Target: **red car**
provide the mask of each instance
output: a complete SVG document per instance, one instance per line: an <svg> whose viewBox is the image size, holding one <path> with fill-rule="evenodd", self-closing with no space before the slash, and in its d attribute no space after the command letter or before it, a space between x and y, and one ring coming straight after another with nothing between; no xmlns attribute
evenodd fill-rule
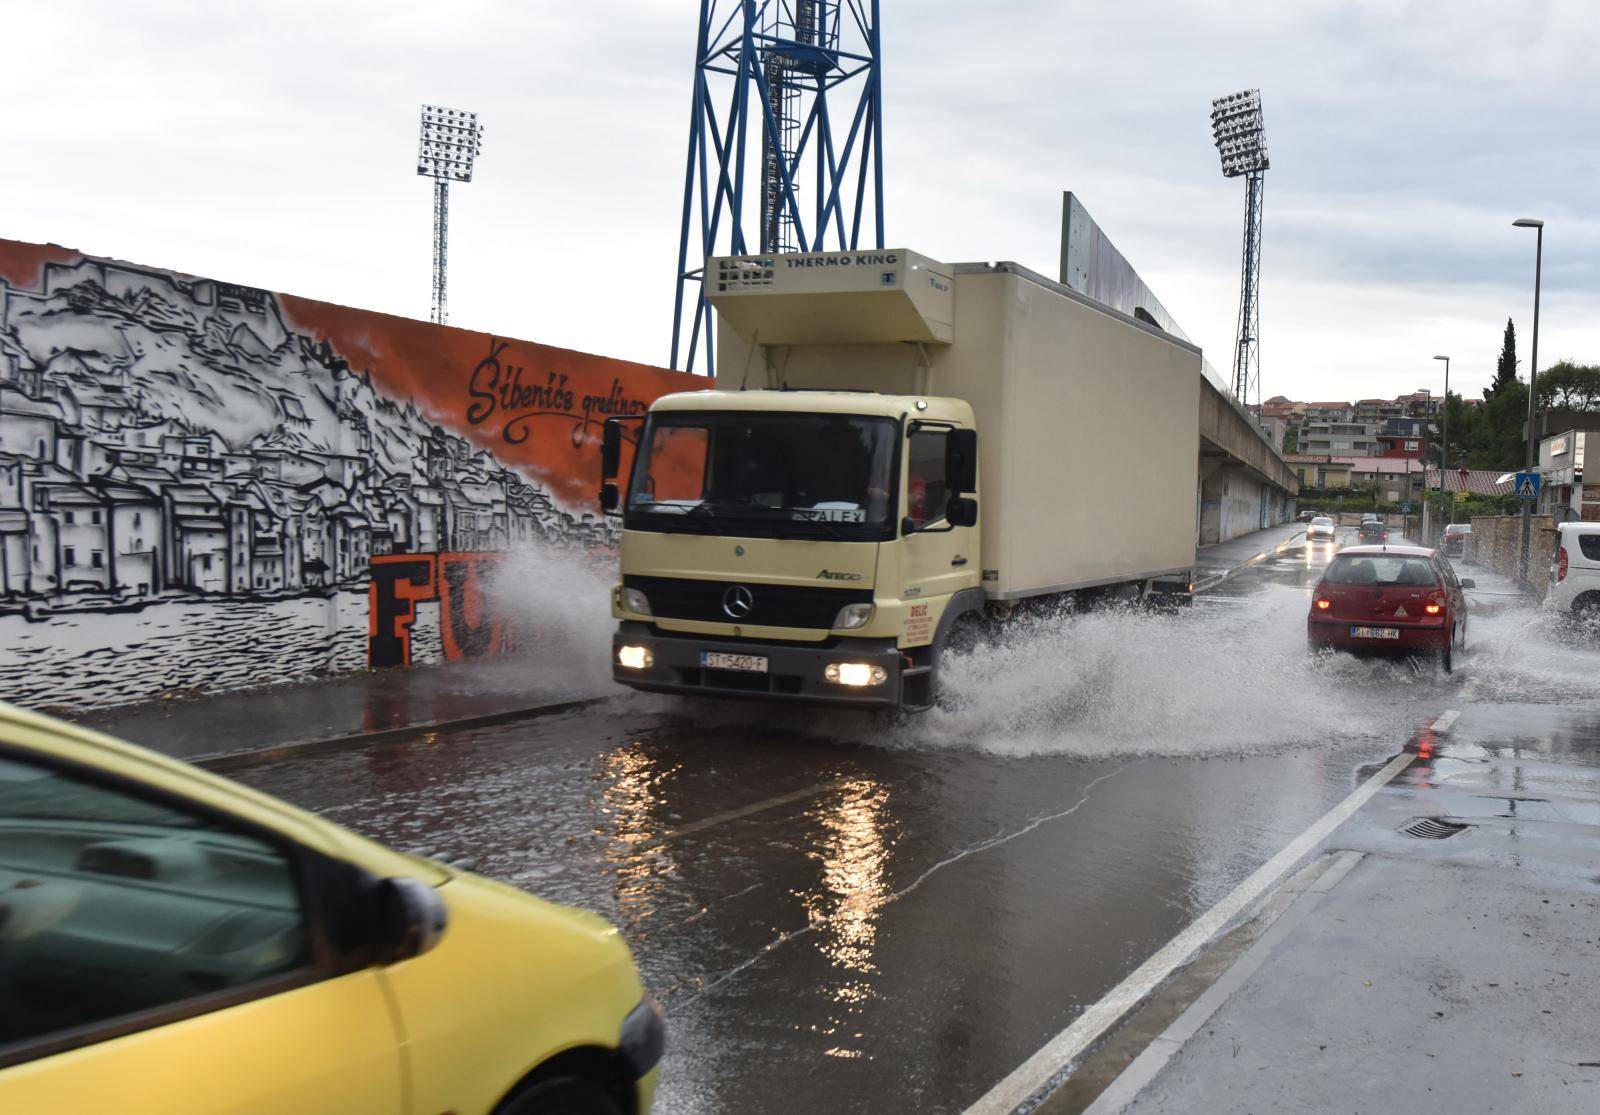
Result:
<svg viewBox="0 0 1600 1115"><path fill-rule="evenodd" d="M1464 646L1467 610L1463 589L1474 587L1471 580L1458 580L1448 561L1433 550L1414 546L1371 546L1354 546L1341 551L1326 569L1313 594L1307 625L1308 643L1312 649L1330 647L1363 652L1438 653L1447 672L1452 669L1454 652Z"/></svg>

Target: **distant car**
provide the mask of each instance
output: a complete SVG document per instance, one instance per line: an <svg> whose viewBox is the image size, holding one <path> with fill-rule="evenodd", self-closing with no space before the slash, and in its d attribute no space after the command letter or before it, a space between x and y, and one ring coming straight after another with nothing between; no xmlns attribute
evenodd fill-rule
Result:
<svg viewBox="0 0 1600 1115"><path fill-rule="evenodd" d="M1313 511L1304 511L1299 514L1298 521L1302 523L1309 523L1317 517L1317 513Z"/></svg>
<svg viewBox="0 0 1600 1115"><path fill-rule="evenodd" d="M1379 516L1374 513L1364 513L1361 517L1361 522L1364 523L1381 521Z"/></svg>
<svg viewBox="0 0 1600 1115"><path fill-rule="evenodd" d="M461 1115L614 1115L649 1110L664 1030L617 930L595 915L560 906L436 860L398 852L304 811L195 767L0 703L0 1112L340 1113L451 1112Z"/></svg>
<svg viewBox="0 0 1600 1115"><path fill-rule="evenodd" d="M1441 549L1448 557L1458 557L1463 555L1466 537L1472 533L1471 523L1460 523L1446 525L1441 540Z"/></svg>
<svg viewBox="0 0 1600 1115"><path fill-rule="evenodd" d="M1307 623L1308 644L1313 650L1330 647L1359 652L1438 653L1446 673L1453 669L1454 653L1464 647L1468 614L1463 589L1474 587L1472 579L1458 579L1450 565L1434 550L1412 546L1354 546L1337 554L1314 590Z"/></svg>
<svg viewBox="0 0 1600 1115"><path fill-rule="evenodd" d="M1390 533L1389 528L1379 520L1363 521L1358 530L1358 542L1363 543L1379 544L1388 542Z"/></svg>
<svg viewBox="0 0 1600 1115"><path fill-rule="evenodd" d="M1546 604L1563 612L1591 617L1600 615L1600 522L1568 522L1557 525L1557 544L1553 559Z"/></svg>
<svg viewBox="0 0 1600 1115"><path fill-rule="evenodd" d="M1336 536L1336 528L1333 520L1325 516L1316 516L1310 522L1306 531L1306 537L1309 542L1320 539L1333 540Z"/></svg>

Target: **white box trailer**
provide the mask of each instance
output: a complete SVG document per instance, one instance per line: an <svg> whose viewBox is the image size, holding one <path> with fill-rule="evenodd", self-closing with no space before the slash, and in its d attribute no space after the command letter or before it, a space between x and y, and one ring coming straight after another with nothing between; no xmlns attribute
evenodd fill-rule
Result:
<svg viewBox="0 0 1600 1115"><path fill-rule="evenodd" d="M613 677L635 688L699 694L800 699L869 707L924 707L933 700L941 651L956 625L985 610L1004 616L1018 602L1113 584L1187 592L1195 556L1201 355L1195 346L1010 263L947 265L903 249L720 258L708 261L706 296L719 314L716 390L663 397L646 416L629 479L604 488L601 502L624 515ZM622 430L608 423L606 481L615 476Z"/></svg>
<svg viewBox="0 0 1600 1115"><path fill-rule="evenodd" d="M966 400L976 417L982 478L982 585L990 599L1004 600L1189 573L1194 565L1201 353L1196 346L1099 304L1013 263L944 265L905 250L771 257L770 280L754 279L751 257L713 260L708 296L719 314L717 388L734 391L756 387L872 391L891 396L931 395Z"/></svg>

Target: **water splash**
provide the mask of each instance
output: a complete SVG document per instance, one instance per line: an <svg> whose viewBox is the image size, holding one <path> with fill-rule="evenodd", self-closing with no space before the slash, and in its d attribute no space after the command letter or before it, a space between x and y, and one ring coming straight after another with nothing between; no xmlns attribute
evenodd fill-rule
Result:
<svg viewBox="0 0 1600 1115"><path fill-rule="evenodd" d="M1216 757L1404 738L1420 723L1450 708L1504 701L1600 705L1600 636L1569 628L1541 608L1514 607L1472 618L1467 653L1458 655L1453 675L1432 658L1364 658L1337 652L1309 653L1304 639L1308 592L1300 586L1273 584L1253 596L1229 599L1203 598L1175 616L1125 607L1014 621L997 638L946 658L939 707L926 713L896 717L785 706L660 699L650 707L691 715L701 728L736 732L781 728L812 738L906 750L971 749L1006 756L1065 754L1096 758L1135 756Z"/></svg>
<svg viewBox="0 0 1600 1115"><path fill-rule="evenodd" d="M588 691L610 691L610 639L614 624L610 614L610 591L616 580L615 560L603 555L588 555L568 549L534 545L507 552L486 584L486 602L491 612L511 625L518 660L537 670L544 684Z"/></svg>
<svg viewBox="0 0 1600 1115"><path fill-rule="evenodd" d="M1476 616L1469 620L1468 651L1459 660L1458 671L1474 701L1503 703L1550 703L1578 706L1600 705L1600 621L1576 622L1555 609L1538 606L1521 606Z"/></svg>
<svg viewBox="0 0 1600 1115"><path fill-rule="evenodd" d="M1120 607L1031 621L997 641L949 658L943 675L946 699L920 723L897 732L897 743L974 747L1001 754L1161 755L1192 756L1240 754L1390 734L1416 716L1416 707L1439 683L1435 669L1407 663L1308 653L1305 638L1306 591L1271 585L1256 597L1227 601L1202 601L1176 616Z"/></svg>

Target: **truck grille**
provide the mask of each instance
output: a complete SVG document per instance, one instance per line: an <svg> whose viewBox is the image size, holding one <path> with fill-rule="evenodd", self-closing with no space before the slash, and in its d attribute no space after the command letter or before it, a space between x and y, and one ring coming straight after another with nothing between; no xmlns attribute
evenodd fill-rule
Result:
<svg viewBox="0 0 1600 1115"><path fill-rule="evenodd" d="M872 602L873 594L871 589L843 589L727 581L639 576L624 576L623 584L646 594L655 617L722 623L736 622L750 625L830 630L840 609L849 604ZM724 608L725 599L736 586L749 590L750 610L742 616L730 615Z"/></svg>

